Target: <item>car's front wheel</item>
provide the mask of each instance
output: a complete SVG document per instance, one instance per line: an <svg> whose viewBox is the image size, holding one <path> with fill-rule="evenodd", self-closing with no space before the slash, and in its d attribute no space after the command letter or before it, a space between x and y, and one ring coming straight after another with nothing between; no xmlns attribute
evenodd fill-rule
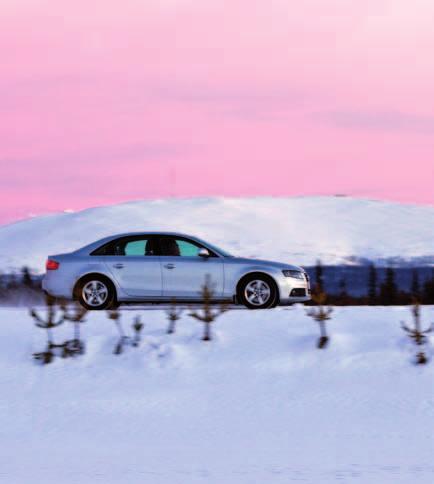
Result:
<svg viewBox="0 0 434 484"><path fill-rule="evenodd" d="M274 307L277 303L278 297L277 288L275 282L269 277L265 275L260 274L249 276L243 279L240 284L238 290L238 300L249 309L266 309Z"/></svg>
<svg viewBox="0 0 434 484"><path fill-rule="evenodd" d="M115 302L115 291L112 284L108 279L98 276L90 276L81 280L78 286L77 291L79 303L85 308L89 310L102 310L111 308Z"/></svg>

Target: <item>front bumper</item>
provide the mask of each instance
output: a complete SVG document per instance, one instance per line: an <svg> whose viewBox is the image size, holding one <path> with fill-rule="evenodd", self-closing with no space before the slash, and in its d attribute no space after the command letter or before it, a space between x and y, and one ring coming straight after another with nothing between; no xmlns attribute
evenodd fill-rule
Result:
<svg viewBox="0 0 434 484"><path fill-rule="evenodd" d="M311 297L309 296L307 297L289 297L285 299L280 299L279 304L279 305L283 306L287 306L298 303L303 303L307 302L311 300Z"/></svg>
<svg viewBox="0 0 434 484"><path fill-rule="evenodd" d="M311 292L309 279L306 273L304 279L299 279L288 277L283 276L279 278L279 283L280 305L288 305L296 303L301 303L306 302L311 300Z"/></svg>

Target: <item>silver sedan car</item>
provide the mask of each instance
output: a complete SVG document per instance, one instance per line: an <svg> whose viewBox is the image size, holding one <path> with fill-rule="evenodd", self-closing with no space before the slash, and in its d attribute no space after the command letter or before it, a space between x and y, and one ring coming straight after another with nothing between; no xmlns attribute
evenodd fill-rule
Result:
<svg viewBox="0 0 434 484"><path fill-rule="evenodd" d="M200 302L205 281L212 287L212 301L240 304L252 309L261 309L310 300L309 279L306 272L301 268L283 263L237 257L231 255L225 251L195 237L176 233L146 233L122 234L104 238L71 253L49 256L43 281L43 289L52 296L78 300L86 309L103 310L126 302L166 302L174 300L178 302Z"/></svg>

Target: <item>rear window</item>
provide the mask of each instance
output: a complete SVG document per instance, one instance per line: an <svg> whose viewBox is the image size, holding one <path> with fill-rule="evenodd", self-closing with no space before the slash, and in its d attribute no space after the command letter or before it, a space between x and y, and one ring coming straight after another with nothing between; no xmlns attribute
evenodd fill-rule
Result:
<svg viewBox="0 0 434 484"><path fill-rule="evenodd" d="M123 238L112 241L97 249L92 252L91 255L98 256L149 256L156 255L155 244L154 239L149 237L131 237L127 238Z"/></svg>

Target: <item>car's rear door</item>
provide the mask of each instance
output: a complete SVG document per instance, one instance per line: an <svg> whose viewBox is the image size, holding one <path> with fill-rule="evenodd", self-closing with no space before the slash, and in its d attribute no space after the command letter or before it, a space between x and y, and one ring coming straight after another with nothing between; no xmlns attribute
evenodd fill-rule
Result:
<svg viewBox="0 0 434 484"><path fill-rule="evenodd" d="M201 289L206 280L212 285L214 298L221 298L223 294L224 280L224 274L223 259L210 251L210 257L205 258L198 255L198 251L202 246L194 241L183 237L171 236L159 236L159 248L161 259L163 294L164 298L195 299L200 299L201 295Z"/></svg>
<svg viewBox="0 0 434 484"><path fill-rule="evenodd" d="M146 298L158 298L162 296L162 276L161 271L160 258L154 247L156 239L151 235L145 236L134 236L121 238L113 242L109 254L103 259L119 285L126 294L133 297Z"/></svg>

